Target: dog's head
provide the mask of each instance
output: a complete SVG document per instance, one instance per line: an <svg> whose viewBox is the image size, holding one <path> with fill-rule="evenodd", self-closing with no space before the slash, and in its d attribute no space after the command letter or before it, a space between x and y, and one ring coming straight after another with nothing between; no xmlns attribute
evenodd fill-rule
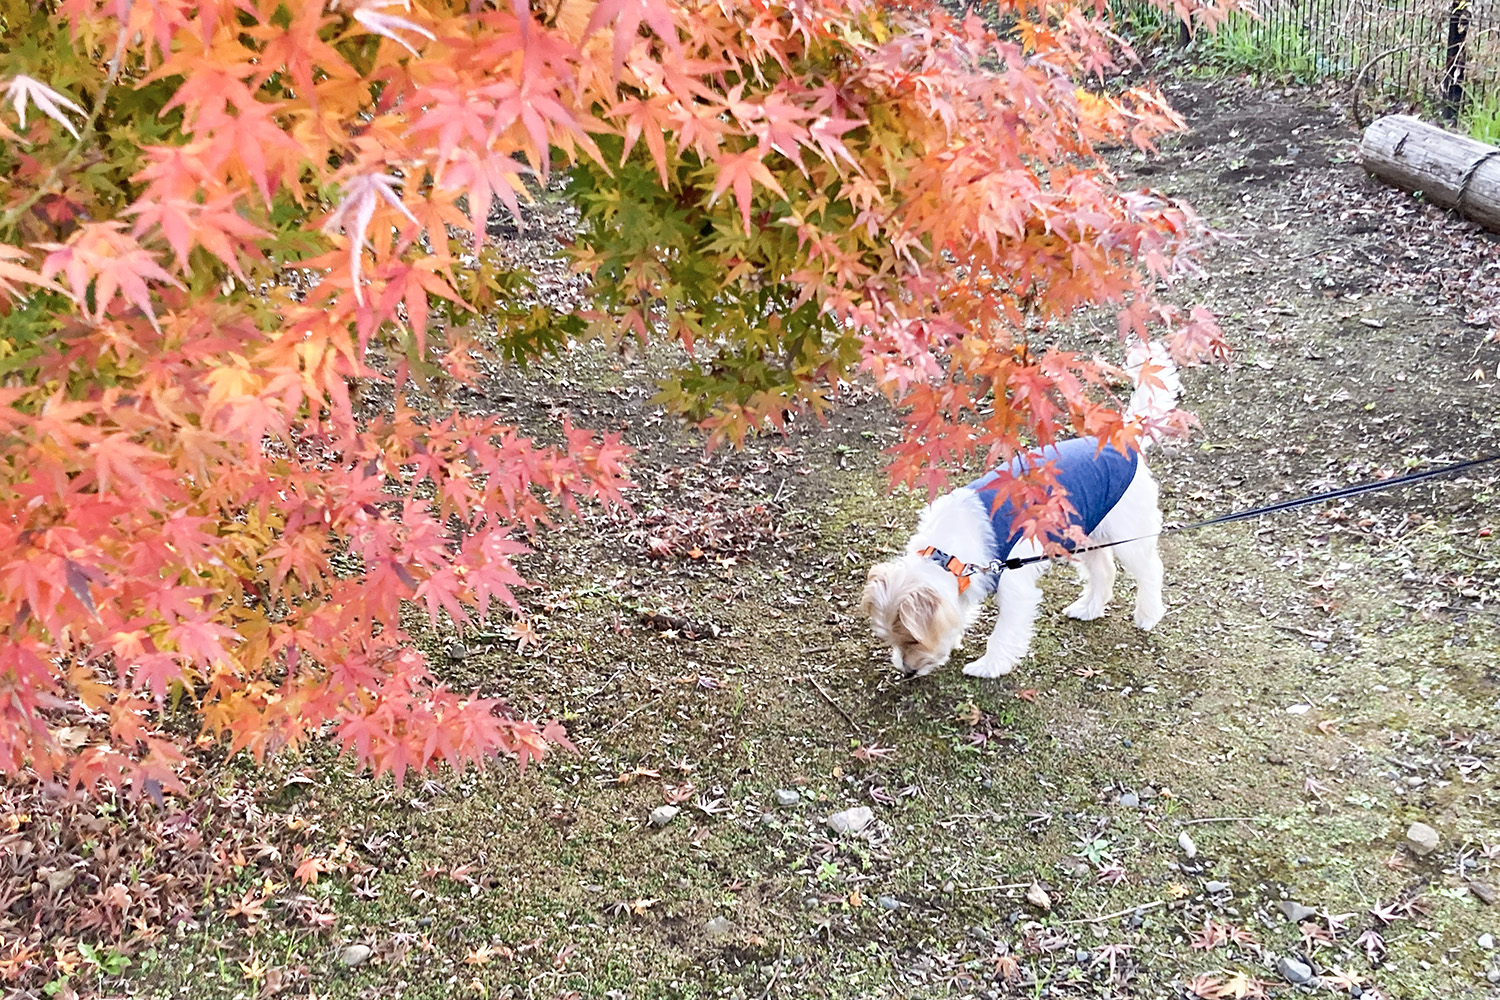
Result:
<svg viewBox="0 0 1500 1000"><path fill-rule="evenodd" d="M923 676L943 665L963 637L964 614L959 606L957 584L952 576L925 558L906 555L871 568L860 602L860 612L869 618L875 635L891 648L893 665L909 676Z"/></svg>

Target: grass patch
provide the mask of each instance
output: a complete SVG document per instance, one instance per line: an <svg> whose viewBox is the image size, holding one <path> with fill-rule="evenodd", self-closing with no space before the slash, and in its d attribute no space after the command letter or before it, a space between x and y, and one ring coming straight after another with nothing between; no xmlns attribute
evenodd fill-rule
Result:
<svg viewBox="0 0 1500 1000"><path fill-rule="evenodd" d="M1473 139L1493 145L1500 145L1500 92L1491 90L1482 92L1470 102L1461 120L1464 129Z"/></svg>
<svg viewBox="0 0 1500 1000"><path fill-rule="evenodd" d="M1336 67L1319 52L1311 37L1301 25L1280 19L1266 21L1241 13L1234 13L1214 32L1201 33L1195 43L1208 65L1226 72L1247 74L1262 79L1308 84L1333 75Z"/></svg>
<svg viewBox="0 0 1500 1000"><path fill-rule="evenodd" d="M1110 5L1110 13L1118 31L1138 48L1141 44L1173 41L1180 37L1181 21L1172 13L1152 5L1131 0L1113 0Z"/></svg>

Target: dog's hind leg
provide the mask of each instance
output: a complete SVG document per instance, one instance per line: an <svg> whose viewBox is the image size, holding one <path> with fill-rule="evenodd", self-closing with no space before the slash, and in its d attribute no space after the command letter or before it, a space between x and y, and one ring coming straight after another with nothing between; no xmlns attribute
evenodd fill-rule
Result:
<svg viewBox="0 0 1500 1000"><path fill-rule="evenodd" d="M1135 477L1124 495L1089 537L1094 542L1120 542L1107 551L1112 552L1122 568L1137 582L1137 593L1134 615L1135 625L1149 631L1164 614L1162 594L1163 566L1155 540L1162 530L1162 517L1158 502L1159 487L1142 459L1138 464Z"/></svg>
<svg viewBox="0 0 1500 1000"><path fill-rule="evenodd" d="M1114 557L1107 548L1080 553L1076 557L1076 566L1084 583L1083 593L1075 602L1065 609L1065 614L1078 620L1089 621L1099 618L1104 612L1112 596L1116 573Z"/></svg>
<svg viewBox="0 0 1500 1000"><path fill-rule="evenodd" d="M1117 546L1114 550L1121 566L1136 581L1137 591L1134 615L1134 623L1143 630L1150 630L1161 618L1165 611L1162 594L1164 570L1155 538L1148 538Z"/></svg>
<svg viewBox="0 0 1500 1000"><path fill-rule="evenodd" d="M1038 563L1015 570L1008 570L1002 573L998 582L995 598L999 611L994 629L987 641L985 654L963 667L963 673L970 676L992 678L1009 674L1028 652L1034 632L1034 625L1042 599L1042 593L1037 583L1047 568L1048 563Z"/></svg>

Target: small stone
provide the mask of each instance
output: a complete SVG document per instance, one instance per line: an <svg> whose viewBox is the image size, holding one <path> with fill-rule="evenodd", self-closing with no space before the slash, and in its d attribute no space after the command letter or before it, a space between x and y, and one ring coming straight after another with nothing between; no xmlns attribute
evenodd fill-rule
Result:
<svg viewBox="0 0 1500 1000"><path fill-rule="evenodd" d="M715 916L706 922L704 928L706 934L712 938L722 938L730 934L732 930L732 923L725 916Z"/></svg>
<svg viewBox="0 0 1500 1000"><path fill-rule="evenodd" d="M893 911L900 908L901 904L899 900L894 897L886 895L880 895L877 900L878 905L883 909Z"/></svg>
<svg viewBox="0 0 1500 1000"><path fill-rule="evenodd" d="M1052 905L1050 897L1040 884L1034 882L1027 890L1025 894L1026 901L1044 912L1050 912Z"/></svg>
<svg viewBox="0 0 1500 1000"><path fill-rule="evenodd" d="M869 807L859 806L833 814L827 818L827 826L836 833L842 834L849 833L857 833L868 827L874 820L873 812Z"/></svg>
<svg viewBox="0 0 1500 1000"><path fill-rule="evenodd" d="M1179 834L1178 841L1178 845L1189 860L1195 858L1197 854L1197 847L1190 835L1185 830Z"/></svg>
<svg viewBox="0 0 1500 1000"><path fill-rule="evenodd" d="M1486 971L1486 978L1490 983L1495 984L1500 983L1500 966L1495 966L1491 965Z"/></svg>
<svg viewBox="0 0 1500 1000"><path fill-rule="evenodd" d="M445 650L446 655L450 660L459 661L466 659L470 655L470 651L464 643L455 641L448 644Z"/></svg>
<svg viewBox="0 0 1500 1000"><path fill-rule="evenodd" d="M660 827L670 823L680 811L679 807L672 805L661 805L652 810L649 816L649 823L653 826Z"/></svg>
<svg viewBox="0 0 1500 1000"><path fill-rule="evenodd" d="M1074 957L1077 964L1081 966L1087 966L1092 960L1093 956L1090 951L1083 949L1076 949Z"/></svg>
<svg viewBox="0 0 1500 1000"><path fill-rule="evenodd" d="M798 791L791 789L778 789L775 793L776 804L781 807L791 807L799 804L801 797Z"/></svg>
<svg viewBox="0 0 1500 1000"><path fill-rule="evenodd" d="M1121 807L1128 808L1139 808L1139 799L1135 792L1124 792L1119 797L1118 803Z"/></svg>
<svg viewBox="0 0 1500 1000"><path fill-rule="evenodd" d="M352 944L345 948L340 955L340 960L343 965L351 968L363 965L371 958L373 951L369 946L362 944Z"/></svg>
<svg viewBox="0 0 1500 1000"><path fill-rule="evenodd" d="M1277 960L1276 965L1277 970L1287 981L1297 985L1305 984L1311 981L1313 973L1310 967L1302 962L1292 958L1283 956Z"/></svg>
<svg viewBox="0 0 1500 1000"><path fill-rule="evenodd" d="M1217 894L1227 892L1230 888L1230 883L1222 881L1207 881L1204 886L1205 890L1210 894Z"/></svg>
<svg viewBox="0 0 1500 1000"><path fill-rule="evenodd" d="M1494 938L1492 934L1488 933L1484 933L1477 938L1477 943L1480 948L1491 951L1494 947Z"/></svg>
<svg viewBox="0 0 1500 1000"><path fill-rule="evenodd" d="M1426 856L1438 848L1440 839L1438 832L1431 827L1423 823L1418 822L1412 824L1406 835L1406 847L1418 856Z"/></svg>
<svg viewBox="0 0 1500 1000"><path fill-rule="evenodd" d="M1306 906L1293 900L1283 900L1278 903L1278 908L1285 918L1292 923L1300 923L1315 916L1317 912L1315 908Z"/></svg>

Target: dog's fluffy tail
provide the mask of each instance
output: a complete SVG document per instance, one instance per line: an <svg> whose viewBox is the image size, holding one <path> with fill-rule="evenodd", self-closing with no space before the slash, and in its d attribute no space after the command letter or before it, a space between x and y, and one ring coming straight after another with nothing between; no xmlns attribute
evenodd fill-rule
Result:
<svg viewBox="0 0 1500 1000"><path fill-rule="evenodd" d="M1135 387L1126 410L1126 419L1138 421L1142 427L1141 444L1143 449L1159 441L1167 428L1169 414L1175 409L1181 389L1180 377L1175 363L1163 344L1155 341L1148 346L1136 340L1126 354L1126 371Z"/></svg>

